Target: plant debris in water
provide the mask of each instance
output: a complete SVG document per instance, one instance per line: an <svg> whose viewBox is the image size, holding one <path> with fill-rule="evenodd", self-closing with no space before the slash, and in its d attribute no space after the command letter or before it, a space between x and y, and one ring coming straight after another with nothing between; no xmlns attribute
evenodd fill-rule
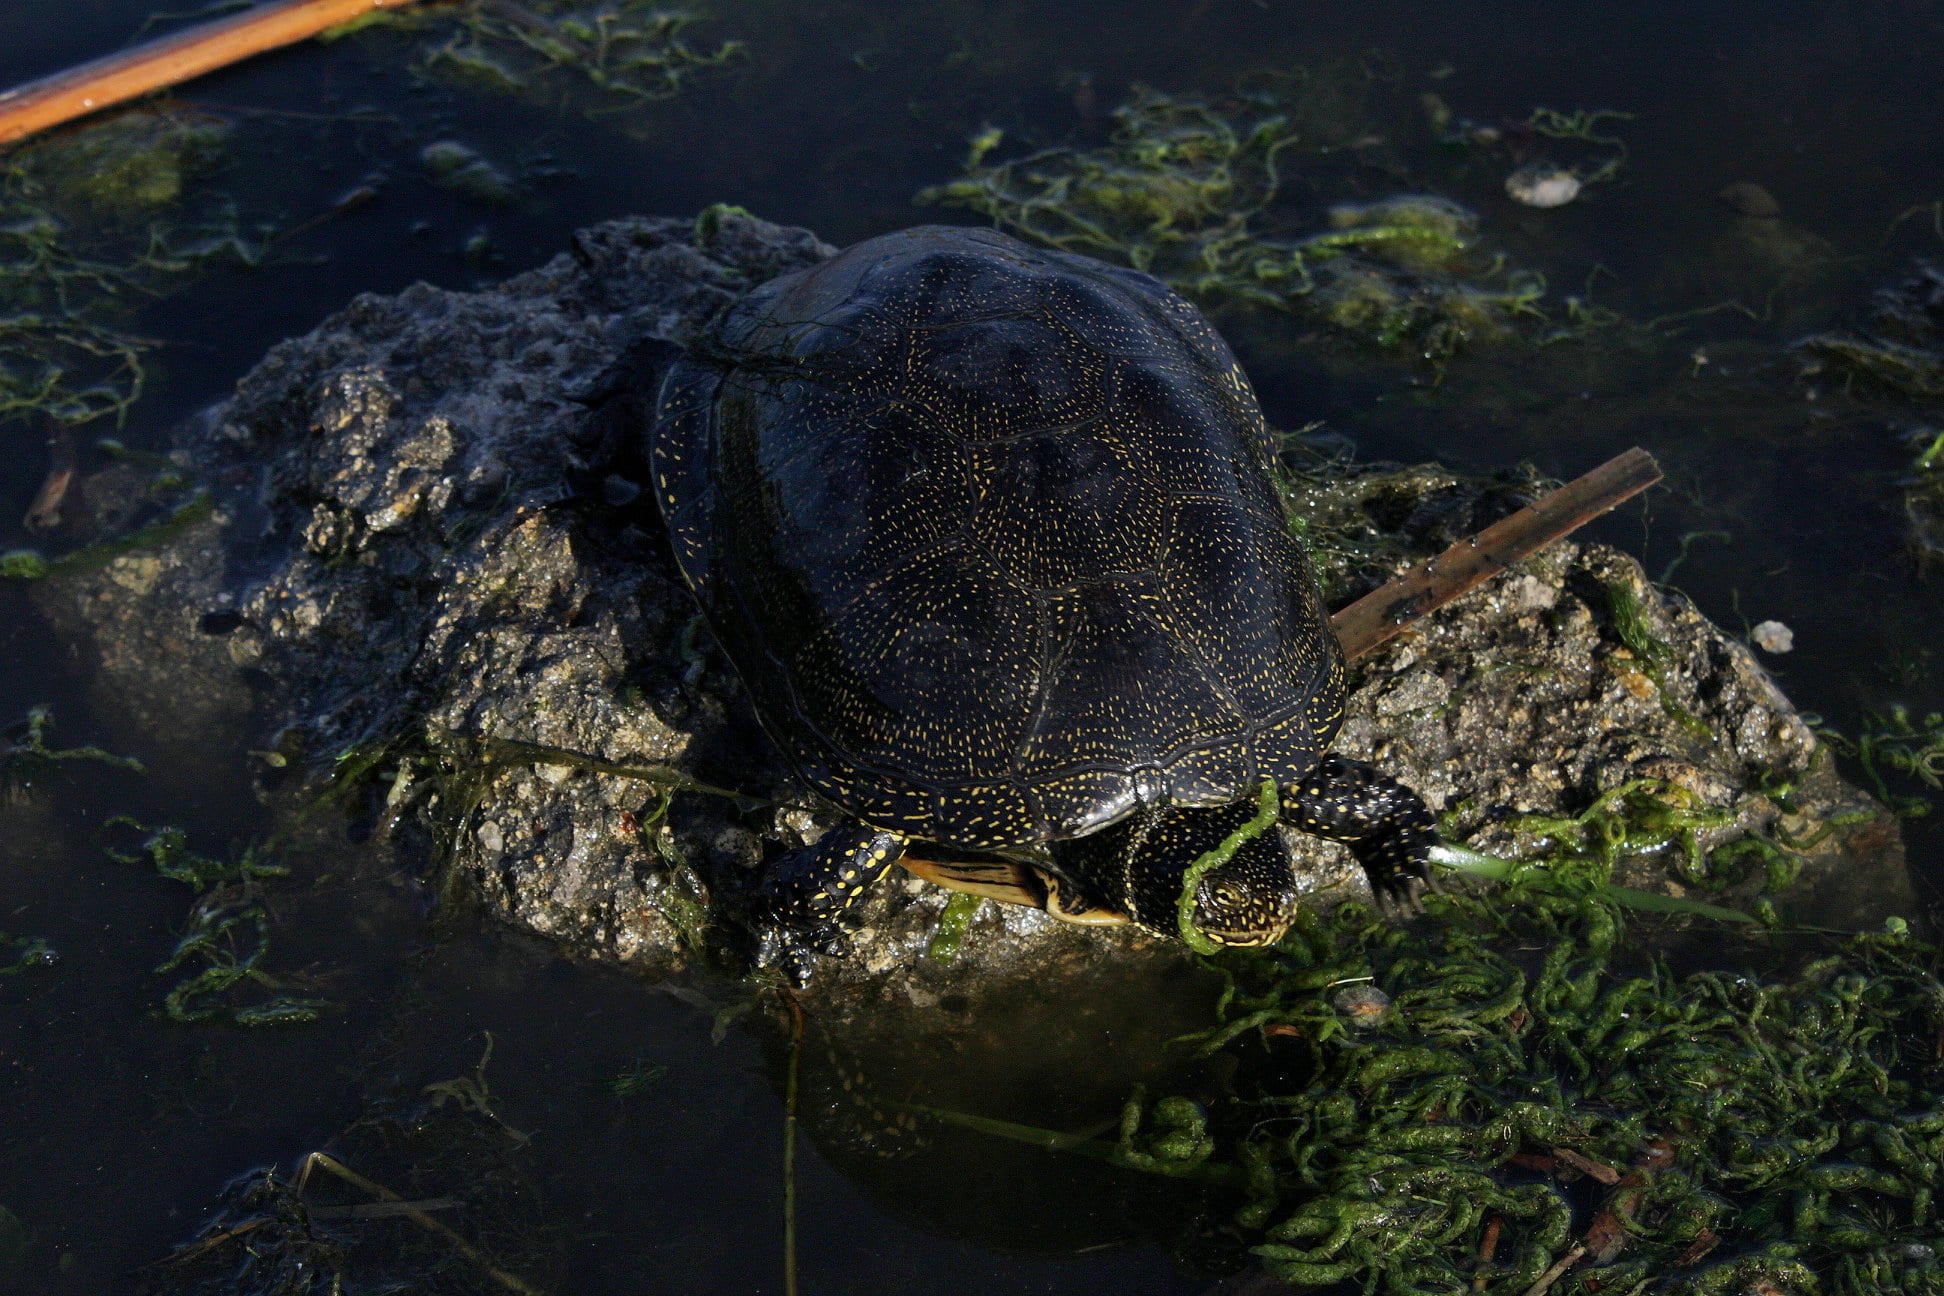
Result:
<svg viewBox="0 0 1944 1296"><path fill-rule="evenodd" d="M990 127L973 140L962 179L923 190L918 201L964 207L1041 244L1121 262L1156 275L1185 293L1209 301L1242 301L1295 312L1383 350L1413 349L1438 367L1469 342L1510 336L1520 318L1539 319L1545 283L1535 274L1506 271L1502 259L1478 247L1476 217L1459 205L1435 196L1417 195L1307 209L1286 200L1285 177L1314 144L1297 130L1308 78L1272 82L1217 102L1144 90L1115 112L1111 140L1099 149L1059 147L1000 161L987 160L1003 143L1002 133Z"/></svg>
<svg viewBox="0 0 1944 1296"><path fill-rule="evenodd" d="M213 118L180 110L156 109L127 113L59 134L10 153L0 163L0 424L35 414L68 425L110 416L120 420L142 391L148 341L126 331L127 315L139 303L169 291L217 257L255 264L261 249L243 238L234 213L213 200L183 212L189 184L208 170L223 145L228 128Z"/></svg>
<svg viewBox="0 0 1944 1296"><path fill-rule="evenodd" d="M428 1295L495 1292L540 1296L540 1290L514 1272L508 1253L530 1262L541 1245L538 1200L514 1158L524 1149L493 1116L434 1097L430 1103L408 1100L399 1108L372 1112L332 1141L333 1152L311 1152L287 1175L275 1168L256 1169L231 1182L198 1237L147 1268L147 1292L177 1296L330 1296L354 1292L410 1292Z"/></svg>
<svg viewBox="0 0 1944 1296"><path fill-rule="evenodd" d="M189 850L185 832L174 825L151 829L126 816L116 816L105 827L145 834L137 852L108 848L108 855L123 863L151 862L159 875L190 887L195 894L184 930L167 959L155 969L157 975L185 974L164 996L163 1009L172 1020L183 1023L217 1020L243 1026L285 1025L311 1022L331 1006L327 1001L286 993L291 987L261 966L270 946L270 916L263 902L262 882L288 876L288 867L268 861L254 845L243 848L232 860L221 860Z"/></svg>
<svg viewBox="0 0 1944 1296"><path fill-rule="evenodd" d="M685 33L703 19L699 14L642 0L612 0L591 4L581 0L469 0L429 11L394 10L377 12L354 26L435 26L450 33L425 55L426 66L487 90L530 99L583 103L590 116L616 115L678 96L693 75L725 65L747 54L743 41L728 39L712 45L691 43Z"/></svg>
<svg viewBox="0 0 1944 1296"><path fill-rule="evenodd" d="M1212 963L1226 979L1213 1028L1184 1040L1213 1061L1214 1090L1129 1100L1117 1143L1050 1141L1049 1133L937 1112L958 1123L1202 1185L1202 1208L1184 1244L1199 1262L1234 1267L1247 1255L1276 1279L1301 1289L1347 1285L1389 1293L1661 1293L1822 1292L1832 1296L1944 1292L1934 1185L1944 1154L1944 995L1939 954L1895 919L1776 979L1628 961L1621 902L1695 913L1704 907L1612 887L1612 865L1623 853L1676 846L1694 828L1660 786L1620 787L1574 820L1520 826L1548 846L1542 857L1500 869L1513 883L1499 894L1429 896L1424 920L1397 926L1363 904L1303 913L1274 950L1226 952Z"/></svg>
<svg viewBox="0 0 1944 1296"><path fill-rule="evenodd" d="M54 749L47 744L46 736L53 723L52 710L45 706L37 706L30 709L24 718L0 731L0 801L26 795L36 779L49 775L62 763L87 762L142 773L145 767L135 758L115 754L93 745Z"/></svg>
<svg viewBox="0 0 1944 1296"><path fill-rule="evenodd" d="M1929 712L1918 721L1906 707L1897 703L1884 712L1865 712L1863 730L1853 739L1830 729L1818 728L1818 735L1830 748L1858 763L1871 781L1878 798L1902 818L1918 818L1930 812L1931 797L1944 790L1944 714ZM1921 785L1927 793L1914 796L1892 790L1892 778Z"/></svg>
<svg viewBox="0 0 1944 1296"><path fill-rule="evenodd" d="M1805 375L1832 374L1849 386L1922 401L1944 400L1944 266L1920 257L1901 281L1877 292L1867 318L1859 329L1819 333L1796 344L1806 358Z"/></svg>

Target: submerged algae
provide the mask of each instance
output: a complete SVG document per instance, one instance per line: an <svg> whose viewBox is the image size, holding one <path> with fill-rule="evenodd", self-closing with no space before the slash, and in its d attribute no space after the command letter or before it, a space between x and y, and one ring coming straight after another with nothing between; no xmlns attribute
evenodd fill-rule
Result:
<svg viewBox="0 0 1944 1296"><path fill-rule="evenodd" d="M1919 401L1944 399L1944 265L1919 257L1900 281L1876 292L1865 321L1856 329L1818 333L1796 344L1809 358L1806 374L1832 373L1848 384Z"/></svg>
<svg viewBox="0 0 1944 1296"><path fill-rule="evenodd" d="M187 834L173 824L151 829L126 815L110 819L104 828L145 834L136 852L107 848L110 857L124 863L150 862L159 876L187 885L196 893L183 931L168 957L154 969L157 975L187 972L164 996L163 1009L172 1021L185 1023L219 1020L242 1026L301 1024L314 1020L330 1005L324 1000L282 993L291 987L261 966L270 944L270 914L262 900L261 883L287 876L289 869L266 858L268 853L251 844L231 859L218 859L189 850ZM251 985L272 993L238 1004L235 991Z"/></svg>
<svg viewBox="0 0 1944 1296"><path fill-rule="evenodd" d="M1545 284L1533 273L1507 273L1502 259L1477 247L1475 217L1459 205L1435 196L1406 194L1370 204L1339 204L1322 213L1296 210L1285 194L1284 174L1311 145L1295 127L1290 87L1274 81L1218 102L1142 89L1115 113L1112 138L1100 149L1058 147L1003 161L988 161L1003 137L991 127L974 138L961 179L921 191L918 202L964 207L1042 244L1122 262L1203 300L1244 302L1295 312L1359 341L1389 350L1411 347L1437 368L1468 343L1507 336L1518 316L1537 316Z"/></svg>
<svg viewBox="0 0 1944 1296"><path fill-rule="evenodd" d="M126 330L126 318L135 304L161 294L218 257L254 264L261 252L243 238L234 214L215 200L184 212L185 185L208 168L226 133L220 124L199 115L164 109L132 111L33 143L0 161L0 423L36 414L69 425L111 415L119 421L141 393L146 376L143 354L154 344Z"/></svg>
<svg viewBox="0 0 1944 1296"><path fill-rule="evenodd" d="M375 27L433 28L448 31L444 39L425 53L424 66L493 92L533 99L582 102L588 116L610 116L676 97L694 75L744 57L747 49L741 40L725 39L712 47L691 45L684 32L704 19L704 15L643 0L591 4L572 0L532 0L527 5L470 0L434 11L390 10L338 29L338 36Z"/></svg>
<svg viewBox="0 0 1944 1296"><path fill-rule="evenodd" d="M1944 995L1937 954L1893 925L1880 935L1854 937L1785 979L1765 983L1737 974L1624 968L1621 913L1594 888L1535 881L1498 898L1433 897L1428 924L1396 929L1360 905L1304 919L1277 951L1223 960L1229 980L1217 1027L1199 1041L1235 1069L1229 1093L1207 1106L1206 1135L1190 1155L1244 1186L1207 1228L1218 1240L1251 1249L1277 1278L1305 1288L1353 1279L1389 1291L1523 1292L1568 1255L1581 1257L1559 1290L1707 1291L1751 1263L1756 1274L1798 1266L1840 1293L1877 1291L1861 1275L1906 1268L1899 1248L1944 1242L1932 1206L1934 1168L1944 1154ZM1326 987L1364 976L1390 996L1390 1009L1373 1020L1343 1014ZM1135 1107L1123 1147L1141 1139L1157 1118ZM1937 1290L1941 1274L1913 1266L1914 1290ZM1717 1248L1732 1259L1702 1263Z"/></svg>
<svg viewBox="0 0 1944 1296"><path fill-rule="evenodd" d="M1398 927L1360 903L1304 912L1274 950L1225 952L1209 963L1225 978L1214 1027L1182 1041L1210 1060L1214 1088L1152 1100L1138 1088L1124 1108L1118 1141L1108 1145L933 1111L956 1123L1200 1185L1200 1210L1183 1235L1197 1263L1232 1268L1249 1252L1270 1275L1299 1289L1358 1283L1365 1291L1525 1293L1549 1276L1559 1292L1721 1292L1765 1278L1843 1294L1944 1291L1933 1180L1944 1151L1944 992L1939 951L1912 938L1901 921L1841 941L1820 957L1780 944L1772 952L1800 966L1773 981L1717 971L1681 972L1626 954L1626 925L1593 855L1573 850L1534 865L1498 894L1430 896L1424 920ZM1605 841L1654 831L1615 801L1606 806ZM1375 989L1354 1000L1334 991L1347 983Z"/></svg>
<svg viewBox="0 0 1944 1296"><path fill-rule="evenodd" d="M46 736L53 723L52 710L44 705L31 708L21 721L0 730L0 801L27 793L36 779L51 773L63 762L88 762L143 773L144 766L135 758L116 754L94 745L55 749L48 746Z"/></svg>

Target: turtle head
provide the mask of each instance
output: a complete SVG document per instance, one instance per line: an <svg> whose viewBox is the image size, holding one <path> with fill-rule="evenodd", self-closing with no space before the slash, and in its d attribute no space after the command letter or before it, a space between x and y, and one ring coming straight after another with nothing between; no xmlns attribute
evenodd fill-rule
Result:
<svg viewBox="0 0 1944 1296"><path fill-rule="evenodd" d="M1177 807L1141 812L1105 830L1068 843L1059 858L1065 867L1086 883L1086 889L1148 930L1167 936L1180 936L1178 912L1189 867L1253 818L1257 806L1248 799L1222 808ZM1292 858L1281 832L1273 827L1243 842L1228 860L1202 874L1197 882L1192 921L1202 935L1224 946L1265 946L1280 940L1294 918L1297 898Z"/></svg>
<svg viewBox="0 0 1944 1296"><path fill-rule="evenodd" d="M1297 899L1288 848L1280 833L1273 828L1238 851L1235 858L1203 875L1198 881L1192 922L1202 934L1221 945L1250 947L1272 945L1286 932L1294 917ZM1173 933L1179 929L1171 908L1157 925ZM1181 878L1180 862L1176 864L1176 878ZM1179 881L1174 892L1178 903Z"/></svg>

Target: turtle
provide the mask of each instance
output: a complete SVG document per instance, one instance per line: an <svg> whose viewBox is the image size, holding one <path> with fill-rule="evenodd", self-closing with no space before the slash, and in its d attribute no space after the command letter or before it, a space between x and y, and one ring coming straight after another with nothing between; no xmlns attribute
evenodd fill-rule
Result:
<svg viewBox="0 0 1944 1296"><path fill-rule="evenodd" d="M1419 795L1371 766L1330 751L1347 699L1345 661L1272 471L1277 448L1235 354L1196 308L1151 275L980 228L925 225L875 237L753 289L650 379L645 420L650 477L678 567L767 730L804 784L845 816L813 844L786 852L766 870L755 911L759 958L804 985L820 954L842 953L857 901L900 860L932 857L926 876L997 894L1027 877L1050 913L1073 922L1127 922L1178 935L1185 904L1198 935L1227 946L1273 944L1294 920L1292 855L1280 832L1254 832L1262 805L1292 828L1347 844L1386 907L1413 908L1428 880L1434 821Z"/></svg>

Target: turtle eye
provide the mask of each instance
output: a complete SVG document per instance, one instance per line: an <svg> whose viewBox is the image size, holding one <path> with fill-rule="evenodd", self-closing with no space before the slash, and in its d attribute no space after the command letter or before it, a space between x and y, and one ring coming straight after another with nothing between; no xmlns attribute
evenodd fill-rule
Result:
<svg viewBox="0 0 1944 1296"><path fill-rule="evenodd" d="M1225 908L1231 908L1240 904L1242 898L1240 892L1231 885L1224 883L1219 883L1212 888L1211 895L1216 904Z"/></svg>

